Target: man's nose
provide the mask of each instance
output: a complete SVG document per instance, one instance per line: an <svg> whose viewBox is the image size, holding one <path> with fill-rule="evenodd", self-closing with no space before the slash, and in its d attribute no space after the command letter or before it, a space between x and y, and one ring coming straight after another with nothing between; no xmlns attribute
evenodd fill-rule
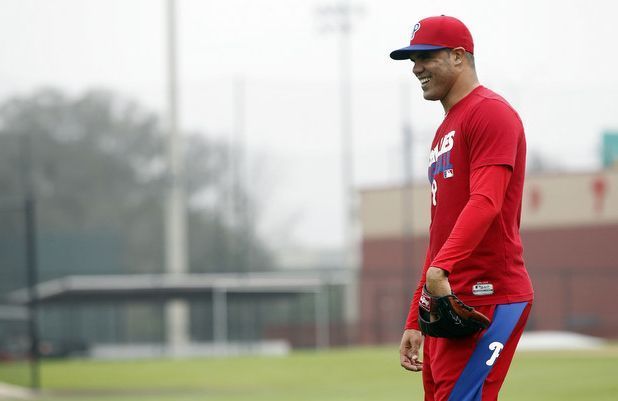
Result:
<svg viewBox="0 0 618 401"><path fill-rule="evenodd" d="M422 63L417 62L413 62L413 68L412 70L415 75L416 75L420 74L423 70L423 68Z"/></svg>

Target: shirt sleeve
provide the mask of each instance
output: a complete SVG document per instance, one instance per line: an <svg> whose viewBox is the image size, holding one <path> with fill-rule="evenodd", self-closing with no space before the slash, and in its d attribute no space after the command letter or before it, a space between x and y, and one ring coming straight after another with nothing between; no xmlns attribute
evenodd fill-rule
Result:
<svg viewBox="0 0 618 401"><path fill-rule="evenodd" d="M406 330L411 329L420 330L418 322L418 304L423 287L426 281L426 272L429 267L430 263L430 251L428 247L426 254L426 257L421 276L416 290L411 301L408 315L406 321L405 328Z"/></svg>
<svg viewBox="0 0 618 401"><path fill-rule="evenodd" d="M465 129L470 159L470 171L489 165L507 165L514 168L519 143L523 137L523 125L517 113L508 103L495 99L485 99L474 111Z"/></svg>
<svg viewBox="0 0 618 401"><path fill-rule="evenodd" d="M500 213L509 181L513 171L509 167L502 165L492 165L479 168L471 172L470 181L470 196L469 200L459 216L449 236L430 265L440 268L448 272L452 271L455 264L469 257L481 241L494 220Z"/></svg>

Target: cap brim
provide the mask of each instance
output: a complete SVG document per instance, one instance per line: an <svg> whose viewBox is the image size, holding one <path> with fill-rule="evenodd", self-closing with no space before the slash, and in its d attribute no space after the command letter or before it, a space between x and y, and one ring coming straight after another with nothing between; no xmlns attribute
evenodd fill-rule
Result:
<svg viewBox="0 0 618 401"><path fill-rule="evenodd" d="M416 51L424 51L442 49L446 47L442 46L428 45L420 44L416 44L396 50L390 53L390 57L395 60L406 60L410 58L410 54Z"/></svg>

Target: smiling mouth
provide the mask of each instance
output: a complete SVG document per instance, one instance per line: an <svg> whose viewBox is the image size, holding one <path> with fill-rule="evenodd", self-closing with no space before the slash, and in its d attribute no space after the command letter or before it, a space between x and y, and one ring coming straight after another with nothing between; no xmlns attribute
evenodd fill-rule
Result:
<svg viewBox="0 0 618 401"><path fill-rule="evenodd" d="M420 81L422 87L426 86L430 81L432 79L428 77L422 77L424 78L419 78L419 82Z"/></svg>

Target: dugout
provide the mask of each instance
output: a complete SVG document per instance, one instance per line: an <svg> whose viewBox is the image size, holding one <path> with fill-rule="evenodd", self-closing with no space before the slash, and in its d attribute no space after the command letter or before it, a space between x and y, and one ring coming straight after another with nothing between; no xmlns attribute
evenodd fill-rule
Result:
<svg viewBox="0 0 618 401"><path fill-rule="evenodd" d="M274 272L231 274L186 274L177 276L165 274L67 276L40 283L35 289L37 306L40 311L41 338L51 335L55 339L84 341L90 345L99 344L163 344L165 340L165 325L163 309L166 302L173 299L184 299L191 305L191 352L207 349L194 346L199 343L218 344L218 349L223 351L222 344L257 343L270 340L282 340L293 346L322 348L339 341L334 322L338 321L341 290L347 281L346 273L342 270L317 272ZM10 292L7 298L13 305L27 305L30 301L27 289ZM67 314L74 320L67 328L57 327L62 322L67 322Z"/></svg>

